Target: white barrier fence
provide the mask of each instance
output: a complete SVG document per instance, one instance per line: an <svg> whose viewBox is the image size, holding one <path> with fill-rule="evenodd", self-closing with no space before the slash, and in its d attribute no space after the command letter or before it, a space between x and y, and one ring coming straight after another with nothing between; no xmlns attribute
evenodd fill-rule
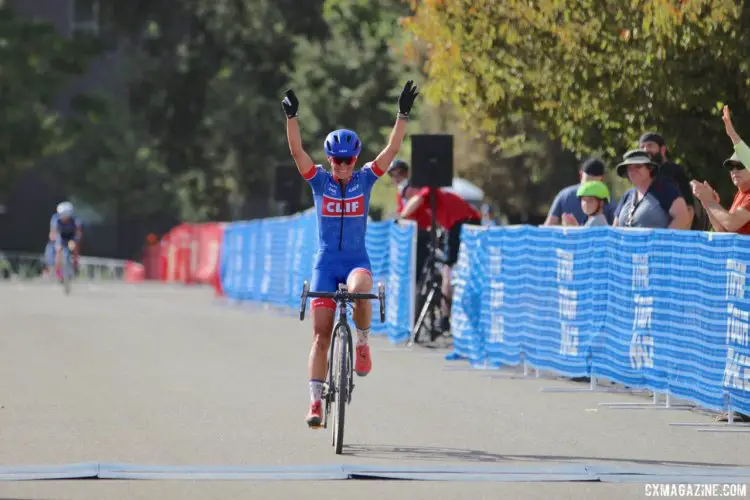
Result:
<svg viewBox="0 0 750 500"><path fill-rule="evenodd" d="M37 254L0 251L0 280L33 280L43 278L46 263L44 254ZM122 281L124 277L126 260L79 256L79 271L78 280L91 281Z"/></svg>

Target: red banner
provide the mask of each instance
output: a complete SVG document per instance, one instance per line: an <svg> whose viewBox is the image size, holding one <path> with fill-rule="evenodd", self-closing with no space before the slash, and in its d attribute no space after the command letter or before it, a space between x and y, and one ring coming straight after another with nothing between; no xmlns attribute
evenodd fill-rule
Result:
<svg viewBox="0 0 750 500"><path fill-rule="evenodd" d="M220 248L223 231L223 225L219 223L204 223L202 224L181 224L171 229L168 233L164 235L159 243L149 245L144 253L143 266L146 279L155 279L167 282L180 282L186 284L198 283L211 284L220 295L219 265Z"/></svg>

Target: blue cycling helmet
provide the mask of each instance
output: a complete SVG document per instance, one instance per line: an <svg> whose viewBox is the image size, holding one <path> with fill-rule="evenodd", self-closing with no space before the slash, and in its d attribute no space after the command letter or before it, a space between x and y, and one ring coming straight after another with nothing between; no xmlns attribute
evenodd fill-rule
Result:
<svg viewBox="0 0 750 500"><path fill-rule="evenodd" d="M362 149L362 144L356 133L347 129L340 129L329 133L324 144L325 154L330 157L358 157Z"/></svg>

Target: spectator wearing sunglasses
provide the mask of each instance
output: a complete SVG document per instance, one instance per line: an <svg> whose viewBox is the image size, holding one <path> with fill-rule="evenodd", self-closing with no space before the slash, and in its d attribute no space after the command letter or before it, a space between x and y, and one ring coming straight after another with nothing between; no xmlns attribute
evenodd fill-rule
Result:
<svg viewBox="0 0 750 500"><path fill-rule="evenodd" d="M726 131L734 146L735 153L729 158L723 162L723 166L729 169L732 182L738 188L730 209L726 210L721 206L718 194L707 182L692 181L692 186L695 196L700 200L708 215L713 228L718 232L731 232L750 236L750 172L746 167L750 165L750 149L735 131L731 118L729 108L725 106L723 112L723 119Z"/></svg>
<svg viewBox="0 0 750 500"><path fill-rule="evenodd" d="M690 229L692 218L684 198L681 194L675 182L658 175L659 167L644 150L630 150L623 157L623 162L616 166L617 174L621 177L629 179L634 186L624 194L615 211L613 226L648 228Z"/></svg>

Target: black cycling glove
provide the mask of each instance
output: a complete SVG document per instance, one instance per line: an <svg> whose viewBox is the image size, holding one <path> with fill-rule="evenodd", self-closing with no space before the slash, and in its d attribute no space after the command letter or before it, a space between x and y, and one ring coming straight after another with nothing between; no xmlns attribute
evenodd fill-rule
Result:
<svg viewBox="0 0 750 500"><path fill-rule="evenodd" d="M290 119L296 117L298 112L299 102L293 90L289 89L285 91L285 97L282 101L282 106L286 115Z"/></svg>
<svg viewBox="0 0 750 500"><path fill-rule="evenodd" d="M416 98L419 94L417 91L417 87L413 85L413 80L409 80L406 84L400 95L398 105L399 103L399 115L404 115L408 117L413 105Z"/></svg>

